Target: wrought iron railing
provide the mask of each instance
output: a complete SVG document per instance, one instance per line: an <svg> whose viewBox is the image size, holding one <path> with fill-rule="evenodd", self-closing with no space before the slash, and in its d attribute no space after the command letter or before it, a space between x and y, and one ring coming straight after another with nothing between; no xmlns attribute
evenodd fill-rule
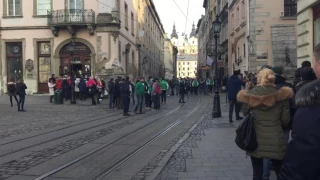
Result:
<svg viewBox="0 0 320 180"><path fill-rule="evenodd" d="M95 13L93 10L85 9L64 9L62 10L56 10L48 11L48 25L67 25L72 24L76 25L79 24L94 24L95 22Z"/></svg>

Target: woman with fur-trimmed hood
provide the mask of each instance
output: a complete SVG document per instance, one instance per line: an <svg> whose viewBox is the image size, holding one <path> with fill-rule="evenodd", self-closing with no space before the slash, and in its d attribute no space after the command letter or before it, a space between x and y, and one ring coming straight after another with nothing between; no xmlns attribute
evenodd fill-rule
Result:
<svg viewBox="0 0 320 180"><path fill-rule="evenodd" d="M258 145L257 149L253 153L248 153L251 157L253 168L254 179L262 179L263 173L263 158L271 159L277 175L279 173L286 150L287 143L286 143L283 130L288 124L290 120L290 112L289 99L293 97L294 94L291 88L283 87L278 90L275 85L275 75L273 71L269 69L262 69L258 75L258 85L249 91L243 90L238 93L237 98L239 102L243 103L243 111L244 115L248 114L250 110L254 119L254 123Z"/></svg>

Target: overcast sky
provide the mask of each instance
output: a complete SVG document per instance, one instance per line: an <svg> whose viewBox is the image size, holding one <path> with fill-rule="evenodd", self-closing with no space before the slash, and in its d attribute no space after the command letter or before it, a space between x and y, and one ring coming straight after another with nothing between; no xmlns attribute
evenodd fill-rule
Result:
<svg viewBox="0 0 320 180"><path fill-rule="evenodd" d="M170 36L172 31L173 25L174 21L175 22L177 31L179 36L181 36L181 33L185 32L185 28L186 18L182 13L174 2L175 1L178 5L185 15L187 15L188 0L153 0L162 23L167 34ZM203 0L190 0L186 32L188 34L188 38L192 28L192 23L195 22L195 26L196 26L198 21L200 18L203 13L204 15L204 8L202 7L203 3Z"/></svg>

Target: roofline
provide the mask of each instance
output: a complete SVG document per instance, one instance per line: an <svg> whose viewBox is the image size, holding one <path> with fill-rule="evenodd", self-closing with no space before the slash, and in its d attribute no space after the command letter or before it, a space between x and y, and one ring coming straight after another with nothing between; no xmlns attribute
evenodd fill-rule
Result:
<svg viewBox="0 0 320 180"><path fill-rule="evenodd" d="M165 31L162 22L161 24L161 20L159 16L157 11L153 2L153 0L149 0L150 3L152 8L154 11L159 22L161 28L164 33L165 33Z"/></svg>
<svg viewBox="0 0 320 180"><path fill-rule="evenodd" d="M209 1L205 0L204 0L203 4L203 8L206 8L207 6L207 2Z"/></svg>

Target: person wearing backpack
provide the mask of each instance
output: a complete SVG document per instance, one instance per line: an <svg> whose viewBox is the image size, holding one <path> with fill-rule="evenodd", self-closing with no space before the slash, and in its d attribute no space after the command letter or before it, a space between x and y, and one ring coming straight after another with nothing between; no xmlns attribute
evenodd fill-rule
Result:
<svg viewBox="0 0 320 180"><path fill-rule="evenodd" d="M154 109L157 110L161 109L160 108L160 99L161 89L159 81L156 77L153 82L152 89L152 94L151 92L152 96L154 105Z"/></svg>
<svg viewBox="0 0 320 180"><path fill-rule="evenodd" d="M161 100L162 104L166 104L167 89L168 90L169 89L169 85L167 81L164 79L160 81L162 82L160 84L161 88Z"/></svg>
<svg viewBox="0 0 320 180"><path fill-rule="evenodd" d="M198 95L199 81L195 78L192 83L192 85L193 93L196 95Z"/></svg>
<svg viewBox="0 0 320 180"><path fill-rule="evenodd" d="M282 164L282 161L286 152L287 143L286 142L283 128L285 128L289 125L290 119L290 108L289 99L292 98L294 94L292 89L288 87L284 87L277 89L275 85L275 73L269 69L262 69L258 75L258 85L250 90L241 90L237 95L237 101L243 104L243 111L244 115L252 114L256 139L258 146L253 152L246 152L251 158L253 169L253 180L259 180L263 179L263 162L264 158L270 159L274 167L276 174L279 175Z"/></svg>

